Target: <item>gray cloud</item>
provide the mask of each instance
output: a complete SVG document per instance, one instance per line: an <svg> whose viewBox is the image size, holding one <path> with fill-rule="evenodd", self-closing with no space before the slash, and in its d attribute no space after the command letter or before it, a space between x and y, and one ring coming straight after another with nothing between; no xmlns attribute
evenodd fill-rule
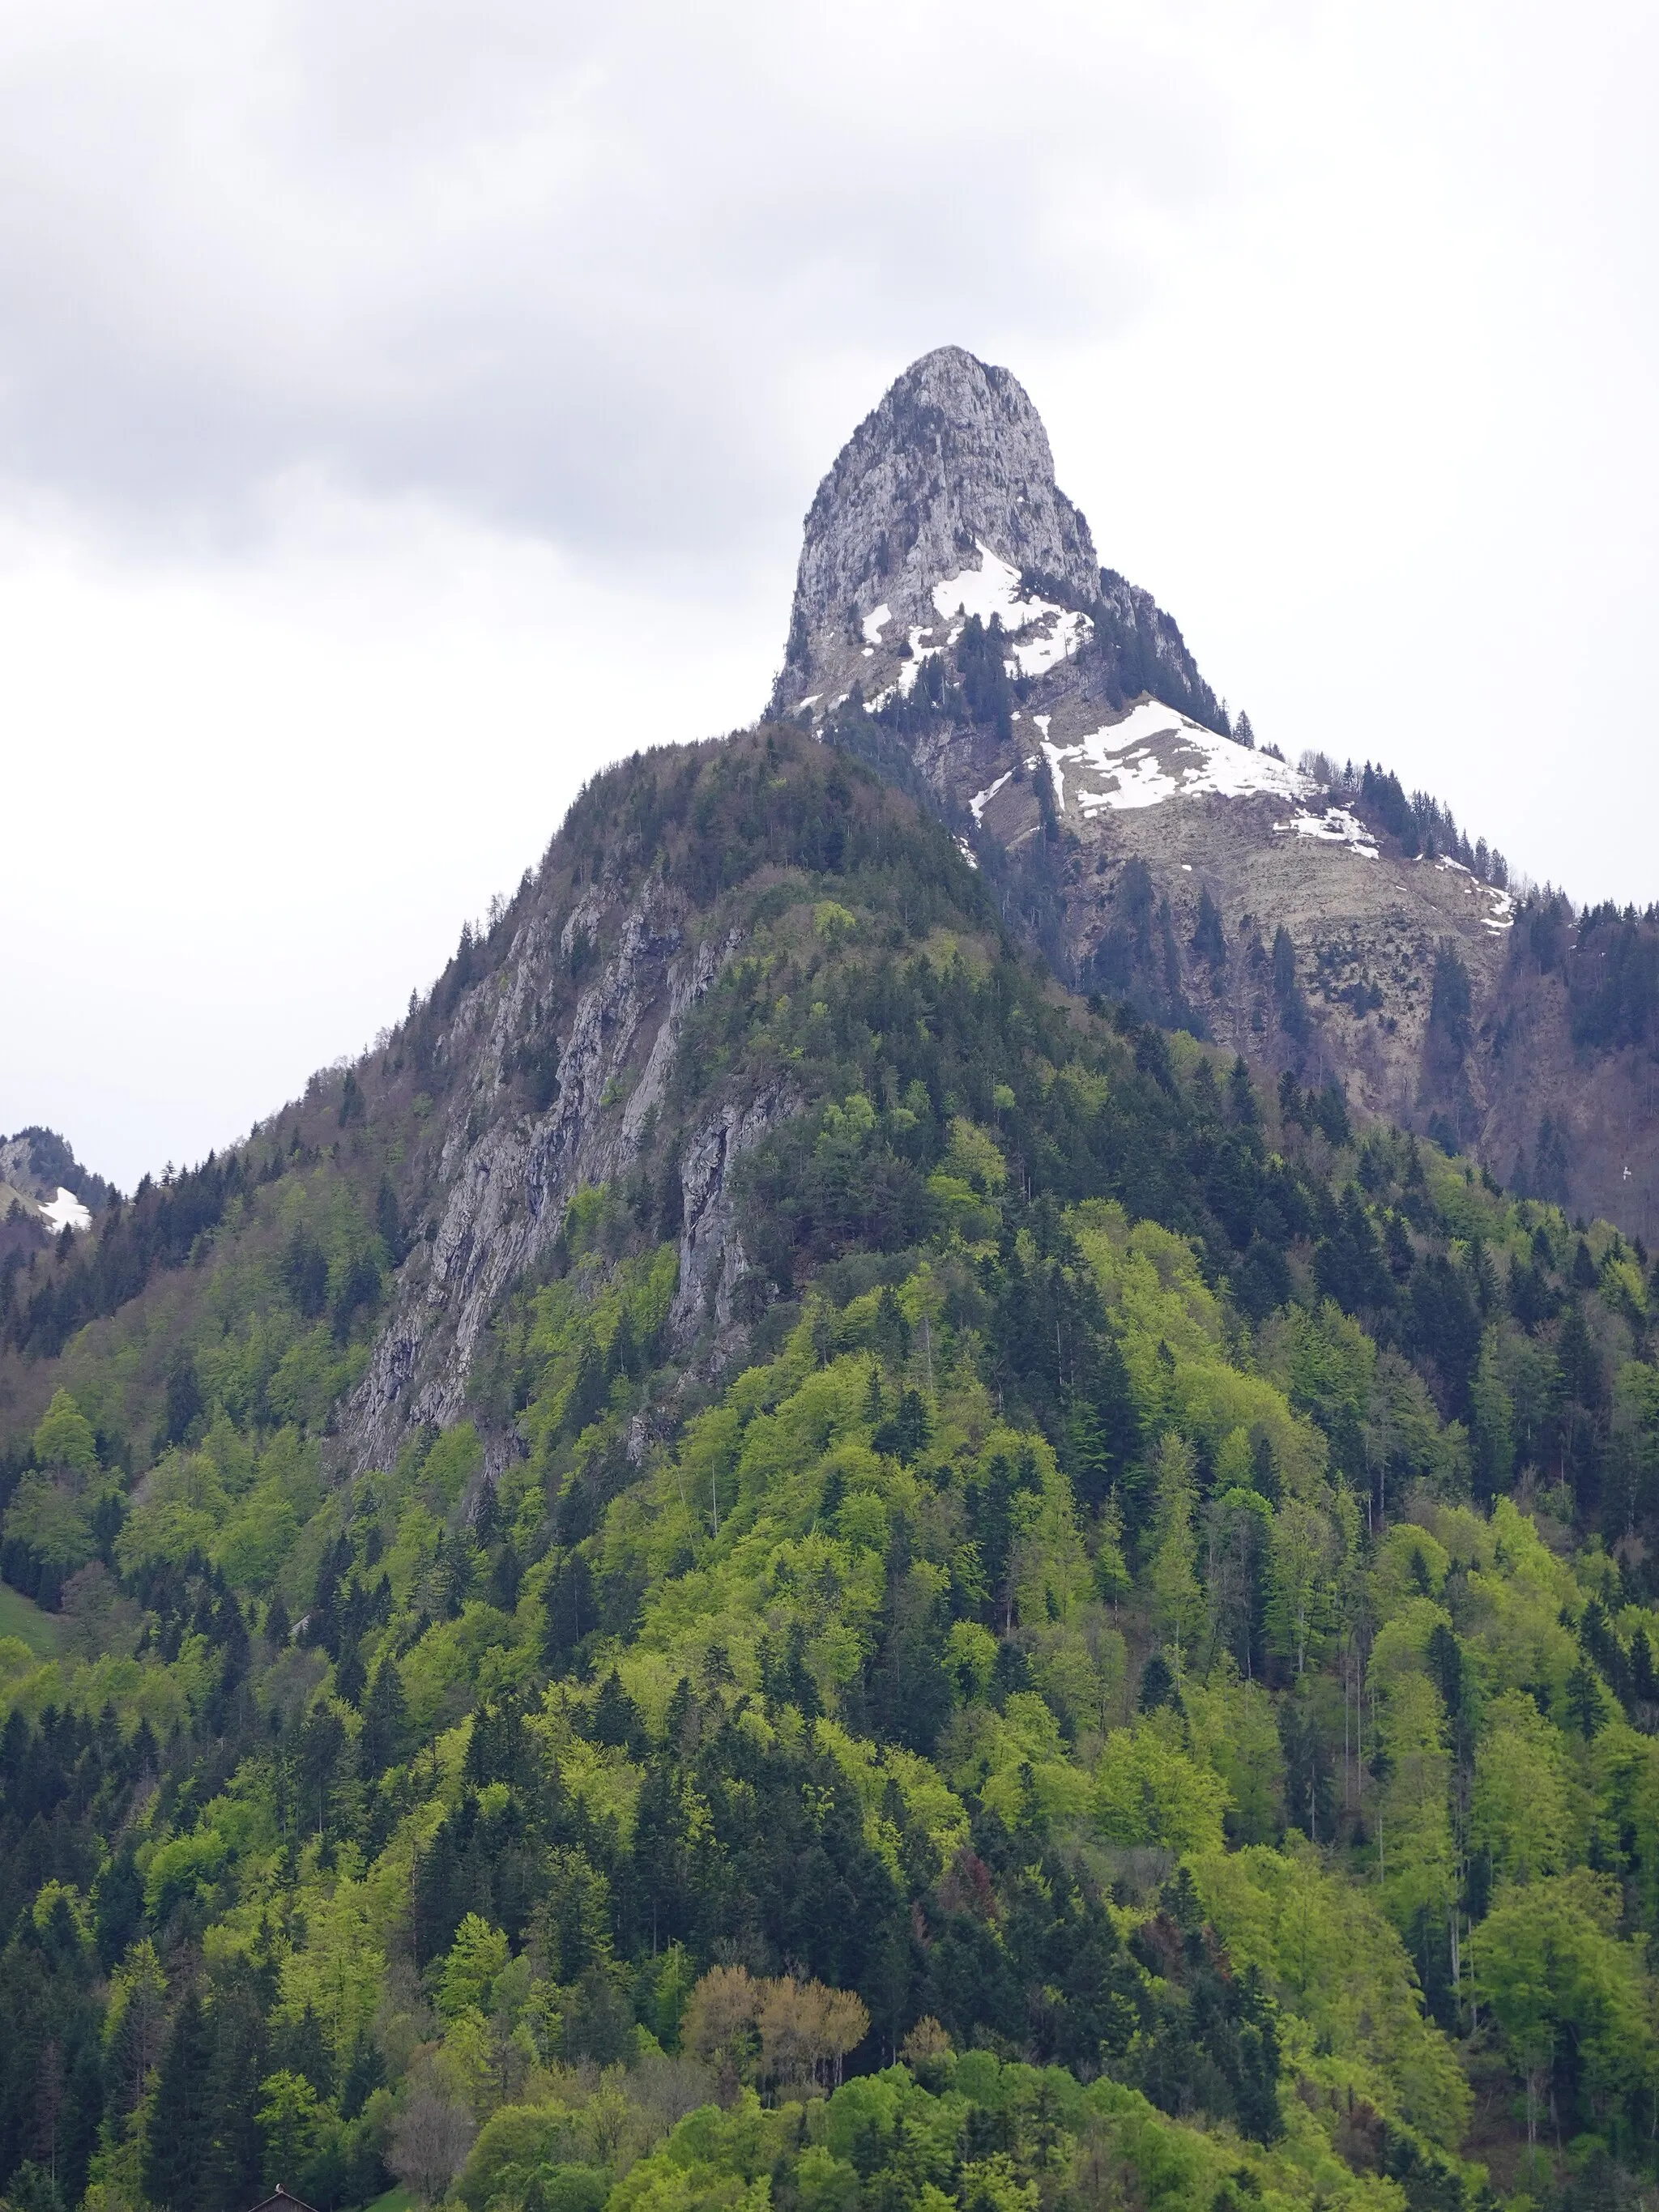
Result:
<svg viewBox="0 0 1659 2212"><path fill-rule="evenodd" d="M1225 183L1229 119L1198 74L1082 7L1048 10L1033 43L1013 41L1002 9L610 6L315 4L229 10L167 0L140 18L115 7L40 8L0 68L0 459L15 484L47 486L112 518L234 526L271 477L305 465L380 494L429 491L468 509L617 553L745 531L809 452L819 466L847 425L811 395L826 360L870 362L872 400L893 362L951 334L972 342L1102 335L1131 312L1148 278L1109 218L1126 196L1176 214Z"/></svg>

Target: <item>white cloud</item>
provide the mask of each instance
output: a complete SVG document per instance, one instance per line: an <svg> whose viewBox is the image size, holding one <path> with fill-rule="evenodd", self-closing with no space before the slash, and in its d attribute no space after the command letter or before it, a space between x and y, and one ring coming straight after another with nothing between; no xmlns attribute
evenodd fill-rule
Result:
<svg viewBox="0 0 1659 2212"><path fill-rule="evenodd" d="M7 1049L0 1061L0 1124L41 1121L64 1129L83 1158L131 1184L146 1168L199 1157L301 1090L310 1066L362 1048L444 963L461 926L536 860L579 785L603 761L657 741L714 733L752 715L758 611L738 594L717 620L696 572L658 574L631 599L544 544L484 531L411 499L397 507L349 501L313 482L287 487L257 554L201 567L99 558L43 521L0 538L0 595L9 639L1 686L11 744L0 927L10 948L0 994Z"/></svg>

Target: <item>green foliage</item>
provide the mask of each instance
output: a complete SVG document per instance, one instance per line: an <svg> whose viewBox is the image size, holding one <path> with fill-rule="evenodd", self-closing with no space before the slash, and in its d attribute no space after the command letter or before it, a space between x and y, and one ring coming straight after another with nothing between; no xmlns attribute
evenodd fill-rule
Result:
<svg viewBox="0 0 1659 2212"><path fill-rule="evenodd" d="M33 1447L37 1466L51 1471L70 1470L84 1476L93 1472L98 1462L94 1430L66 1389L55 1392L50 1407L33 1433Z"/></svg>
<svg viewBox="0 0 1659 2212"><path fill-rule="evenodd" d="M1536 2132L1540 2097L1561 2097L1568 2102L1567 2124L1575 2132L1603 2134L1618 2147L1634 2143L1648 2128L1655 2056L1653 1986L1639 1948L1619 1937L1619 1899L1606 1880L1582 1868L1501 1894L1479 1932L1475 1954L1480 1987L1494 2015L1512 2064L1526 2082L1529 2138Z"/></svg>

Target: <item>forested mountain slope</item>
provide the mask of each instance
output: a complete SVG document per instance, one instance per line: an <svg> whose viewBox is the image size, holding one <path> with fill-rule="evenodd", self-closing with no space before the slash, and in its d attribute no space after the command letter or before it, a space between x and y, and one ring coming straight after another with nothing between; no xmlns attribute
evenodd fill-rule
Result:
<svg viewBox="0 0 1659 2212"><path fill-rule="evenodd" d="M326 1076L247 1142L8 1279L3 1574L27 1638L0 1640L0 2189L30 2212L235 2212L277 2180L325 2212L408 2187L483 2212L688 2207L1450 2206L1635 2203L1651 2192L1659 2064L1648 1947L1659 1911L1659 1704L1653 1595L1659 1416L1648 1255L1384 1127L1355 1128L1338 1088L1258 1087L1242 1065L1106 1001L1067 999L1001 929L1000 888L908 800L834 747L774 730L635 762L589 789L539 871L368 1060Z"/></svg>

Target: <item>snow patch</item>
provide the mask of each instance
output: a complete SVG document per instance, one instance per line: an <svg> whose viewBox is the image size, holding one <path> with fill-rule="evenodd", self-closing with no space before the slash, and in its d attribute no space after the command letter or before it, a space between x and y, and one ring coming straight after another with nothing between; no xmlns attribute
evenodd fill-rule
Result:
<svg viewBox="0 0 1659 2212"><path fill-rule="evenodd" d="M899 678L900 695L908 697L915 684L923 660L945 650L941 645L924 644L922 641L933 637L933 627L930 626L912 626L908 632L909 658L901 665Z"/></svg>
<svg viewBox="0 0 1659 2212"><path fill-rule="evenodd" d="M810 708L817 703L823 695L815 693L806 696L799 702L797 709L798 713Z"/></svg>
<svg viewBox="0 0 1659 2212"><path fill-rule="evenodd" d="M1220 737L1158 701L1146 700L1125 714L1069 745L1054 745L1044 733L1043 749L1057 781L1068 764L1077 784L1076 803L1086 817L1102 810L1124 811L1145 808L1179 796L1244 797L1262 794L1300 802L1315 793L1311 782L1285 764ZM1098 780L1101 788L1085 787Z"/></svg>
<svg viewBox="0 0 1659 2212"><path fill-rule="evenodd" d="M1039 608L1048 612L1046 603L1019 600L1020 572L994 555L981 540L975 540L981 562L977 570L965 569L935 583L931 597L939 615L947 619L957 611L969 618L977 615L987 626L994 617L1000 617L1005 630L1018 629L1032 619Z"/></svg>
<svg viewBox="0 0 1659 2212"><path fill-rule="evenodd" d="M891 609L884 601L865 617L862 625L862 634L866 645L873 647L880 644L882 629L892 620Z"/></svg>
<svg viewBox="0 0 1659 2212"><path fill-rule="evenodd" d="M58 1187L56 1200L41 1205L41 1217L58 1232L67 1227L83 1232L91 1226L92 1218L90 1212L75 1194L63 1187Z"/></svg>
<svg viewBox="0 0 1659 2212"><path fill-rule="evenodd" d="M975 854L965 838L958 836L955 841L960 853L969 866L977 871L980 866Z"/></svg>
<svg viewBox="0 0 1659 2212"><path fill-rule="evenodd" d="M991 785L970 798L969 805L976 825L982 825L985 808L1000 790L1010 781L1012 773L1012 769L999 776Z"/></svg>
<svg viewBox="0 0 1659 2212"><path fill-rule="evenodd" d="M1495 934L1500 934L1513 927L1515 920L1515 900L1508 890L1479 880L1467 865L1449 855L1436 856L1434 865L1439 871L1458 874L1468 878L1462 887L1467 895L1482 894L1492 902L1491 911L1481 918L1481 927ZM1419 862L1426 856L1419 854Z"/></svg>
<svg viewBox="0 0 1659 2212"><path fill-rule="evenodd" d="M1295 829L1296 834L1322 842L1345 844L1365 859L1376 860L1379 851L1370 829L1347 809L1328 805L1320 815L1300 810L1289 823L1273 824L1276 831Z"/></svg>
<svg viewBox="0 0 1659 2212"><path fill-rule="evenodd" d="M1036 597L1020 597L1021 572L1000 558L981 540L975 540L981 562L977 570L963 570L935 584L931 596L938 612L945 618L959 611L967 618L976 615L986 624L999 617L1005 633L1035 632L1013 646L1004 667L1010 677L1042 675L1079 650L1094 627L1088 616Z"/></svg>
<svg viewBox="0 0 1659 2212"><path fill-rule="evenodd" d="M1285 763L1211 732L1159 702L1146 699L1121 717L1066 746L1049 743L1044 719L1043 746L1062 806L1065 776L1070 771L1077 808L1088 819L1101 811L1142 810L1181 797L1215 796L1231 799L1264 796L1291 804L1290 818L1273 823L1275 830L1345 846L1364 859L1379 855L1372 833L1348 810L1334 805L1322 787Z"/></svg>
<svg viewBox="0 0 1659 2212"><path fill-rule="evenodd" d="M1078 652L1094 627L1089 617L1078 611L1054 609L1044 626L1044 634L1016 643L1004 669L1009 676L1036 677L1043 674Z"/></svg>

